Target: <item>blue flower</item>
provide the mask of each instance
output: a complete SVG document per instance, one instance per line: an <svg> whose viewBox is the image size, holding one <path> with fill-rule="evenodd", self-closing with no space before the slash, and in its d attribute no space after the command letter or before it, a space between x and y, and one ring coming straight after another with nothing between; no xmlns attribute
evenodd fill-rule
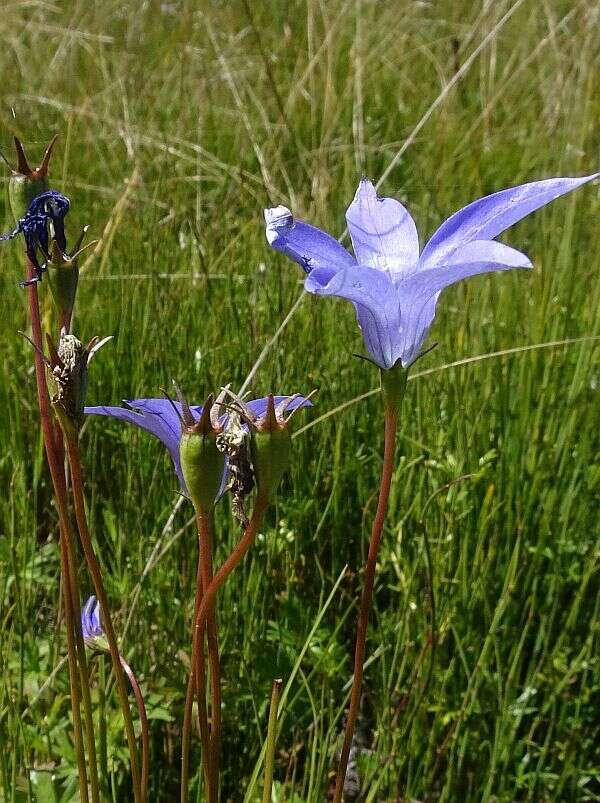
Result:
<svg viewBox="0 0 600 803"><path fill-rule="evenodd" d="M90 649L97 650L108 651L108 643L101 621L99 604L95 596L90 596L81 610L82 637L85 643Z"/></svg>
<svg viewBox="0 0 600 803"><path fill-rule="evenodd" d="M89 415L109 416L126 421L154 435L165 445L170 455L183 492L187 496L189 496L182 473L179 449L182 431L181 423L183 412L181 403L159 398L124 400L125 407L107 406L85 407L84 412ZM243 403L257 418L266 415L269 397L265 397ZM289 399L288 411L312 405L310 401L301 396L294 397L274 396L275 404L280 404ZM202 414L202 406L189 406L194 419L199 420ZM219 417L219 422L222 427L226 427L230 415L226 414ZM221 492L226 486L228 470L226 465L221 488ZM218 399L214 406L219 405Z"/></svg>
<svg viewBox="0 0 600 803"><path fill-rule="evenodd" d="M400 361L405 368L417 359L434 318L438 298L443 289L465 278L479 274L513 268L532 268L531 262L524 254L494 240L505 230L532 212L600 175L596 174L578 178L557 178L526 184L498 192L475 201L452 215L440 226L420 253L417 229L409 212L395 199L378 197L374 185L363 178L345 216L355 255L351 254L330 235L310 225L294 219L290 210L283 206L265 210L266 234L269 244L297 262L306 271L305 289L312 294L345 298L354 304L367 351L375 363L386 370Z"/></svg>

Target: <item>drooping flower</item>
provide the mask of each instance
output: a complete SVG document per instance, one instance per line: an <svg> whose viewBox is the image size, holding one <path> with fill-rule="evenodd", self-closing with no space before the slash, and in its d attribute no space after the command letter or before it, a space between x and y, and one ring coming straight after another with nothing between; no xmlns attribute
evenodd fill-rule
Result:
<svg viewBox="0 0 600 803"><path fill-rule="evenodd" d="M532 212L600 175L596 174L577 178L555 178L531 183L500 191L475 201L452 215L440 226L420 253L417 230L411 215L400 202L391 198L379 198L372 182L363 178L345 216L354 251L354 256L330 235L308 224L294 219L290 210L283 206L265 210L266 234L269 244L297 262L307 272L304 288L312 294L345 298L354 304L367 351L375 363L383 369L392 368L399 360L404 368L416 360L434 319L437 301L443 289L465 278L479 274L513 268L532 268L527 255L494 240L505 230Z"/></svg>
<svg viewBox="0 0 600 803"><path fill-rule="evenodd" d="M81 622L83 639L87 647L94 650L108 651L108 643L101 620L99 603L95 595L88 598L81 610Z"/></svg>
<svg viewBox="0 0 600 803"><path fill-rule="evenodd" d="M182 433L182 423L183 410L181 402L158 398L141 399L124 401L124 407L108 406L85 407L84 412L89 415L109 416L126 421L154 435L165 445L170 455L183 492L187 496L189 496L183 476L180 458L180 444ZM243 403L255 416L260 417L266 414L269 401L269 396ZM274 396L275 404L281 404L290 399L289 410L310 406L311 402L303 397ZM199 421L202 415L203 406L191 406L189 408L194 418ZM218 418L222 427L226 428L231 414L226 411ZM226 464L221 488L224 489L227 479L228 470ZM215 406L219 404L218 399Z"/></svg>

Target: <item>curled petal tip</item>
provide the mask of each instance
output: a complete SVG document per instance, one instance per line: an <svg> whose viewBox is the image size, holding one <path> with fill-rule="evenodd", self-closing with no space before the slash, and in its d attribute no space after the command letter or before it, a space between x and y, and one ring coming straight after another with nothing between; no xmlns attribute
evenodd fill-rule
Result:
<svg viewBox="0 0 600 803"><path fill-rule="evenodd" d="M103 346L113 339L113 336L106 336L103 338L95 337L90 343L87 348L88 353L88 357L87 362L89 366L89 364L93 358Z"/></svg>
<svg viewBox="0 0 600 803"><path fill-rule="evenodd" d="M292 213L287 207L280 205L273 208L264 209L264 215L266 226L266 235L268 242L272 245L275 240L279 237L281 232L288 230L294 225L294 219Z"/></svg>

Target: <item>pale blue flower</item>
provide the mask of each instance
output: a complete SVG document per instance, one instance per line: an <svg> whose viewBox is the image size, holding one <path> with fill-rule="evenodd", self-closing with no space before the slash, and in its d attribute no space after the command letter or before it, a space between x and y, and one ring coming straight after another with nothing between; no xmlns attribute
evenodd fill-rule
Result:
<svg viewBox="0 0 600 803"><path fill-rule="evenodd" d="M440 226L420 253L416 226L408 211L395 199L378 197L374 185L363 178L345 216L354 251L354 256L330 235L310 225L294 219L290 210L283 206L265 210L266 236L270 245L295 260L306 271L305 289L313 294L346 298L354 304L367 351L375 363L385 370L400 362L406 368L418 358L434 318L438 298L443 289L465 278L479 274L515 268L532 268L531 262L525 254L494 240L505 230L532 212L561 196L598 177L598 173L586 177L549 179L507 189L477 200L452 215Z"/></svg>

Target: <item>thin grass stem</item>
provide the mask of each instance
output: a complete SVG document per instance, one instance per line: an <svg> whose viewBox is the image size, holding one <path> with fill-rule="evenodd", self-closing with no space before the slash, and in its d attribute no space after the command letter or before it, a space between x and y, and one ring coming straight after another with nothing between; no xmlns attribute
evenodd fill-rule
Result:
<svg viewBox="0 0 600 803"><path fill-rule="evenodd" d="M283 680L280 678L274 680L272 685L266 746L264 782L263 791L262 803L271 803L272 795L272 790L277 732L278 709L282 691L283 684Z"/></svg>

